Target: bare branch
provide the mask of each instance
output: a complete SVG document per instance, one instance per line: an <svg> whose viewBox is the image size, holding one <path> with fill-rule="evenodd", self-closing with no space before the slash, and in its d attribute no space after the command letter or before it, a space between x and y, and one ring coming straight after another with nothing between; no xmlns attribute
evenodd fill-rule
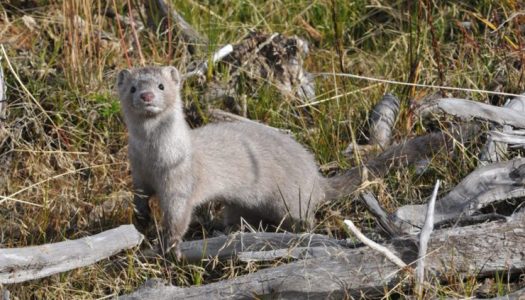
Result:
<svg viewBox="0 0 525 300"><path fill-rule="evenodd" d="M185 80L194 76L201 76L205 74L208 68L208 63L209 62L206 61L199 63L196 68L183 75L183 79ZM212 63L214 64L218 62L228 55L233 51L233 48L231 44L227 44L214 53L213 57L212 58Z"/></svg>
<svg viewBox="0 0 525 300"><path fill-rule="evenodd" d="M435 223L442 223L449 220L457 219L464 215L468 216L491 203L507 199L525 196L525 158L518 158L511 161L496 163L478 168L461 181L454 189L439 201L436 202ZM422 226L424 221L423 217L427 208L427 204L421 205L407 205L400 208L395 212L395 217L401 221L399 225L405 227L405 232L417 231Z"/></svg>
<svg viewBox="0 0 525 300"><path fill-rule="evenodd" d="M408 265L404 262L387 248L381 245L380 245L364 236L359 229L357 229L351 220L347 219L343 221L350 231L362 242L369 247L385 256L387 258L392 262L401 268L404 268Z"/></svg>
<svg viewBox="0 0 525 300"><path fill-rule="evenodd" d="M480 164L485 165L492 162L496 162L504 160L507 153L509 143L520 144L520 140L525 144L525 138L515 137L509 134L512 130L512 127L508 125L503 125L501 131L495 130L490 132L487 138L487 141L484 146L480 155ZM525 96L520 97L516 97L508 101L507 102L504 107L515 110L522 113L525 112ZM493 129L498 129L495 125Z"/></svg>
<svg viewBox="0 0 525 300"><path fill-rule="evenodd" d="M387 233L389 238L401 236L402 232L397 226L389 217L388 215L383 209L373 194L366 191L360 194L360 198L370 212L375 216L376 220L382 229Z"/></svg>
<svg viewBox="0 0 525 300"><path fill-rule="evenodd" d="M208 40L197 32L174 8L169 6L164 0L145 0L144 2L148 16L148 21L155 30L160 26L166 26L168 17L173 21L177 30L182 38L183 41L187 43L190 53L194 53L194 46L200 44L207 44Z"/></svg>
<svg viewBox="0 0 525 300"><path fill-rule="evenodd" d="M433 230L434 222L434 211L436 199L440 184L440 180L437 180L430 200L428 206L425 222L420 234L419 244L418 261L416 269L416 291L417 295L422 296L424 279L425 279L425 260L427 253L429 239L431 234Z"/></svg>
<svg viewBox="0 0 525 300"><path fill-rule="evenodd" d="M500 107L464 99L452 98L444 98L433 101L430 101L422 105L417 109L417 114L424 115L434 112L442 112L464 119L477 118L493 122L502 125L509 125L518 128L525 129L525 118L523 118L523 113L509 108Z"/></svg>

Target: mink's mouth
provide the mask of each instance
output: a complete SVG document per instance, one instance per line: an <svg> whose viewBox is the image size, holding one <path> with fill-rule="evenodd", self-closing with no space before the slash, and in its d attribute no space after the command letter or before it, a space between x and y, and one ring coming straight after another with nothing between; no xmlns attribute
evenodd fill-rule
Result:
<svg viewBox="0 0 525 300"><path fill-rule="evenodd" d="M161 112L162 112L162 108L152 103L144 103L138 106L135 106L136 111L140 113L142 113L146 115L155 115Z"/></svg>

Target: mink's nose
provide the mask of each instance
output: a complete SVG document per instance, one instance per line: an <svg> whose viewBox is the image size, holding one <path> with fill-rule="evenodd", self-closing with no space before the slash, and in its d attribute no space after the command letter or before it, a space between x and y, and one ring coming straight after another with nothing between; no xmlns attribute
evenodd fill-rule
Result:
<svg viewBox="0 0 525 300"><path fill-rule="evenodd" d="M154 94L151 92L145 92L140 94L140 98L144 101L143 102L149 103L153 101L152 100L154 99Z"/></svg>

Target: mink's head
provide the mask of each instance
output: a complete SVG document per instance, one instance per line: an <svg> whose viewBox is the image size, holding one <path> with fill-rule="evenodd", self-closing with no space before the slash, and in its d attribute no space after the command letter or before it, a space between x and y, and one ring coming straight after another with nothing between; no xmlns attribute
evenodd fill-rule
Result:
<svg viewBox="0 0 525 300"><path fill-rule="evenodd" d="M125 115L132 114L136 116L147 117L154 117L179 105L181 100L179 95L180 85L180 75L178 71L175 67L167 66L169 67L146 67L120 71L117 77L117 87L122 109Z"/></svg>

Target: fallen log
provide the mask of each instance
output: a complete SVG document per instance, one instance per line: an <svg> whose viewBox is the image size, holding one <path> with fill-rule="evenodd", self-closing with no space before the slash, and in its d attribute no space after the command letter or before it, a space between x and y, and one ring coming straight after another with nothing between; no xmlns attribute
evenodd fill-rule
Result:
<svg viewBox="0 0 525 300"><path fill-rule="evenodd" d="M137 231L133 225L122 225L122 226L91 236L85 237L80 239L23 248L0 249L0 283L5 284L16 283L39 278L89 265L113 255L123 250L132 248L140 244L144 237Z"/></svg>
<svg viewBox="0 0 525 300"><path fill-rule="evenodd" d="M391 94L385 94L379 103L374 108L371 113L370 119L369 140L369 145L379 145L383 150L391 144L393 126L399 113L400 105L399 100Z"/></svg>
<svg viewBox="0 0 525 300"><path fill-rule="evenodd" d="M511 161L496 163L478 168L461 181L456 187L443 198L436 202L434 224L458 218L461 216L468 216L482 208L494 202L512 198L521 197L525 197L525 159L519 158ZM399 222L399 226L404 227L406 232L410 232L418 229L423 225L425 213L427 209L427 204L419 205L407 205L400 208L394 213Z"/></svg>
<svg viewBox="0 0 525 300"><path fill-rule="evenodd" d="M307 259L325 257L330 256L334 256L342 253L343 248L330 246L317 246L313 247L293 247L289 249L279 249L267 251L247 251L241 252L237 254L237 260L244 262L260 262L271 261L279 259Z"/></svg>
<svg viewBox="0 0 525 300"><path fill-rule="evenodd" d="M207 44L208 42L207 38L201 35L172 7L163 0L144 0L144 6L148 16L148 25L156 32L160 26L163 30L172 30L168 27L169 21L173 22L176 32L180 34L181 40L186 43L190 53L195 53L195 46Z"/></svg>
<svg viewBox="0 0 525 300"><path fill-rule="evenodd" d="M525 138L523 138L512 136L512 127L508 125L503 125L500 129L495 126L496 128L489 133L487 140L480 154L480 164L485 165L492 162L502 161L507 156L508 144L512 143L519 144L521 140L525 144ZM525 112L525 94L524 96L511 99L504 106L504 107L515 110L522 113Z"/></svg>
<svg viewBox="0 0 525 300"><path fill-rule="evenodd" d="M239 299L268 297L283 299L316 298L371 297L384 295L386 291L396 285L406 283L402 271L390 261L366 248L344 250L341 255L303 260L206 285L183 288L168 286L143 287L132 294L123 296L122 299L203 299L218 298ZM474 275L485 276L504 271L513 274L525 270L525 254L522 249L525 242L525 212L517 213L506 222L492 222L467 227L433 231L428 246L429 251L426 260L426 269L444 281L451 267L458 276ZM417 256L417 249L411 247L410 241L397 240L385 246L408 262L413 262Z"/></svg>
<svg viewBox="0 0 525 300"><path fill-rule="evenodd" d="M422 104L416 111L416 114L423 116L431 113L442 112L464 119L476 118L496 123L502 125L509 125L518 128L525 129L525 119L522 112L509 108L503 107L499 107L469 100L454 98L442 98Z"/></svg>
<svg viewBox="0 0 525 300"><path fill-rule="evenodd" d="M278 249L298 247L327 247L340 248L354 245L349 243L344 240L337 240L324 235L303 233L304 234L263 232L251 233L238 232L227 236L215 237L203 240L187 241L183 242L180 246L180 250L183 257L190 262L199 261L203 259L213 258L224 259L233 257L242 252L271 250Z"/></svg>

